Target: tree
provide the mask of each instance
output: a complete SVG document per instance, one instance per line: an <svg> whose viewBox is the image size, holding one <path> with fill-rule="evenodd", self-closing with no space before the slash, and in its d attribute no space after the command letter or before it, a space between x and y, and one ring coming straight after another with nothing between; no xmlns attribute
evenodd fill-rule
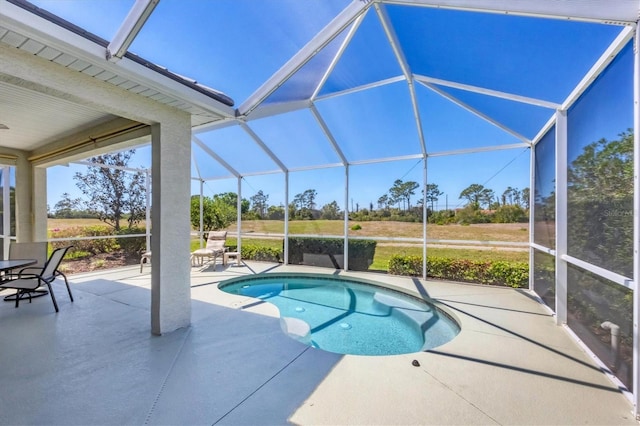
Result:
<svg viewBox="0 0 640 426"><path fill-rule="evenodd" d="M398 208L400 208L400 201L404 201L403 192L403 181L399 179L394 181L394 185L390 188L389 193L390 203L394 204L398 202Z"/></svg>
<svg viewBox="0 0 640 426"><path fill-rule="evenodd" d="M90 158L89 162L113 167L89 166L86 173L75 172L74 178L78 187L88 199L85 203L88 211L96 215L98 219L112 226L118 232L121 227L120 223L126 215L129 228L145 218L146 200L146 174L141 171L132 173L125 170L136 150L129 150L113 154L106 154Z"/></svg>
<svg viewBox="0 0 640 426"><path fill-rule="evenodd" d="M315 208L315 200L317 195L317 191L313 189L308 189L303 192L304 207L309 209L312 210Z"/></svg>
<svg viewBox="0 0 640 426"><path fill-rule="evenodd" d="M332 201L332 202L324 205L321 210L321 219L333 220L340 219L341 215L340 209L336 201Z"/></svg>
<svg viewBox="0 0 640 426"><path fill-rule="evenodd" d="M228 227L232 222L236 220L237 213L237 209L231 206L220 198L213 198L205 196L202 198L203 210L202 216L203 222L203 232L208 232L214 230L219 230ZM191 198L191 204L190 215L192 227L199 230L200 224L200 195L193 195Z"/></svg>
<svg viewBox="0 0 640 426"><path fill-rule="evenodd" d="M284 215L285 211L283 205L277 206L272 205L268 207L267 214L268 219L273 220L280 220L284 219Z"/></svg>
<svg viewBox="0 0 640 426"><path fill-rule="evenodd" d="M380 209L385 208L383 209L388 209L389 205L389 196L386 194L385 194L380 197L379 198L377 202L378 204L378 208Z"/></svg>
<svg viewBox="0 0 640 426"><path fill-rule="evenodd" d="M443 195L443 192L440 191L437 184L430 183L426 185L426 194L425 198L428 203L431 203L431 211L434 211L434 203L437 203L439 196Z"/></svg>
<svg viewBox="0 0 640 426"><path fill-rule="evenodd" d="M525 188L521 191L522 203L521 205L527 210L530 208L530 190L527 186L527 188Z"/></svg>
<svg viewBox="0 0 640 426"><path fill-rule="evenodd" d="M264 218L267 211L268 205L267 201L270 195L264 194L262 190L259 190L256 194L251 197L250 198L252 205L252 210L262 218Z"/></svg>
<svg viewBox="0 0 640 426"><path fill-rule="evenodd" d="M482 185L478 184L472 184L463 190L460 194L459 198L468 200L468 204L477 205L475 206L481 207L484 205L489 205L492 201L494 197L494 192L490 189L486 188Z"/></svg>
<svg viewBox="0 0 640 426"><path fill-rule="evenodd" d="M417 188L419 188L419 184L416 182L412 181L408 181L403 183L401 187L402 189L402 195L405 200L406 198L407 204L407 209L410 210L411 208L410 200L412 195L414 195Z"/></svg>
<svg viewBox="0 0 640 426"><path fill-rule="evenodd" d="M65 192L62 196L61 200L57 202L54 206L55 216L57 218L72 218L75 211L79 210L82 200L79 198L72 199L69 193Z"/></svg>
<svg viewBox="0 0 640 426"><path fill-rule="evenodd" d="M233 192L228 192L224 193L214 194L214 199L218 199L222 202L233 208L233 209L237 211L237 205L238 195ZM241 213L244 214L248 212L250 207L250 202L243 198L241 201Z"/></svg>

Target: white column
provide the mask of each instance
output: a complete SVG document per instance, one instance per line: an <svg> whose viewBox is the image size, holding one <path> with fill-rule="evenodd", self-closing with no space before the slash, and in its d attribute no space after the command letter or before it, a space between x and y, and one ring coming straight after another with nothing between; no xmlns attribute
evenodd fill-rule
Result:
<svg viewBox="0 0 640 426"><path fill-rule="evenodd" d="M35 167L27 160L26 156L19 156L16 163L15 201L16 215L16 234L17 240L22 242L39 241L47 241L47 199L46 168Z"/></svg>
<svg viewBox="0 0 640 426"><path fill-rule="evenodd" d="M640 316L640 133L640 54L638 44L640 37L636 29L636 36L634 48L634 217L634 243L633 270L634 286L633 325L633 392L634 413L636 420L640 420L640 332L639 328Z"/></svg>
<svg viewBox="0 0 640 426"><path fill-rule="evenodd" d="M349 166L348 163L345 167L345 198L344 221L344 269L345 271L349 270L348 259L348 251L349 253L348 244L348 233L349 229L348 225L349 215L349 207L348 209L349 201Z"/></svg>
<svg viewBox="0 0 640 426"><path fill-rule="evenodd" d="M568 162L567 149L568 136L567 133L567 115L566 111L558 110L556 113L556 165L555 169L556 179L556 216L555 220L556 234L555 282L556 286L556 323L559 325L567 323L567 262L561 258L567 253L567 160Z"/></svg>
<svg viewBox="0 0 640 426"><path fill-rule="evenodd" d="M152 143L152 171L153 187L152 198L153 237L151 242L153 255L152 268L151 307L151 323L152 333L158 335L170 332L190 324L191 314L190 273L189 255L190 251L190 176L191 142L190 120L188 115L177 114L172 121L151 125Z"/></svg>
<svg viewBox="0 0 640 426"><path fill-rule="evenodd" d="M284 260L283 258L284 265L289 265L289 246L288 242L289 234L289 172L286 170L284 174L285 178L285 197L284 220L284 241L283 248L284 252L283 254Z"/></svg>

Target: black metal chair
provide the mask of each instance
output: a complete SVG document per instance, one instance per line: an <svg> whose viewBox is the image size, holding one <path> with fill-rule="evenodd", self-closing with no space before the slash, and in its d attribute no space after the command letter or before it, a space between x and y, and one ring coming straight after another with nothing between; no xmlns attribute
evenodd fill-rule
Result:
<svg viewBox="0 0 640 426"><path fill-rule="evenodd" d="M73 298L67 278L62 272L58 270L60 264L70 247L65 247L54 250L47 261L44 267L37 273L20 274L16 279L5 281L0 283L0 289L16 289L15 300L15 307L18 308L20 299L28 297L30 304L32 297L31 293L40 287L46 285L57 313L59 311L55 296L52 290L51 283L59 276L63 277L72 303Z"/></svg>

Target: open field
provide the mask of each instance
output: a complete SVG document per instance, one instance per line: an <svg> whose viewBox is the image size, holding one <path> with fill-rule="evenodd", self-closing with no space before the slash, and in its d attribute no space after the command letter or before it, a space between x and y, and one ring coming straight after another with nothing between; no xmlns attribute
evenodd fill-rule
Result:
<svg viewBox="0 0 640 426"><path fill-rule="evenodd" d="M432 239L457 240L488 241L521 242L528 242L529 234L529 223L511 223L509 224L437 225L427 224L427 238ZM353 236L376 237L374 236L393 237L422 238L422 224L418 223L383 221L373 221L369 222L349 221L349 227L359 224L362 229L355 231L349 229L349 235ZM313 221L290 221L289 226L289 234L297 234L343 235L344 223L339 220L315 220ZM242 232L268 233L284 234L284 221L259 220L259 221L242 221ZM227 228L228 231L235 232L236 228L235 224Z"/></svg>
<svg viewBox="0 0 640 426"><path fill-rule="evenodd" d="M436 225L427 224L427 238L432 239L483 241L528 242L529 234L529 223L512 223L508 224ZM349 229L349 236L380 237L395 237L422 238L422 223L379 221L364 222L352 221L348 226L360 225L362 229L355 231ZM342 235L344 230L344 223L339 220L315 220L313 221L290 221L289 226L289 234L297 234ZM242 233L252 233L267 234L271 233L284 234L284 222L267 220L242 221ZM97 219L48 219L48 230L82 226L105 225ZM236 232L236 225L234 224L226 229L231 232Z"/></svg>
<svg viewBox="0 0 640 426"><path fill-rule="evenodd" d="M477 224L468 226L454 225L427 225L427 234L430 239L477 241L528 242L528 224ZM458 259L491 260L529 262L529 253L525 250L479 249L437 245L428 248L428 256L444 257ZM374 236L395 237L422 238L422 225L418 223L392 222L352 222L350 226L358 223L363 229L356 231L349 230L349 236ZM422 244L416 244L387 242L378 242L374 262L369 269L376 270L386 270L390 257L395 254L422 256ZM316 220L318 221L291 221L289 227L289 233L297 234L342 235L344 225L342 221ZM272 233L283 234L285 224L281 221L246 221L242 223L242 234L267 234ZM104 225L98 219L49 219L48 230L97 225ZM282 249L282 237L249 236L243 237L243 243ZM200 246L197 238L193 238L191 244L192 251ZM227 245L237 245L236 238L231 237L227 239ZM236 232L235 224L227 229L231 232Z"/></svg>

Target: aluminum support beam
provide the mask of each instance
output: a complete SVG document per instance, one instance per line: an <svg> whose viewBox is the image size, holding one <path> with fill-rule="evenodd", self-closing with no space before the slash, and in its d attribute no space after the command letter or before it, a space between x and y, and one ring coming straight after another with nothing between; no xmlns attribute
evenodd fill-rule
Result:
<svg viewBox="0 0 640 426"><path fill-rule="evenodd" d="M285 171L285 191L284 198L285 196L284 219L284 266L289 264L289 210L289 172Z"/></svg>
<svg viewBox="0 0 640 426"><path fill-rule="evenodd" d="M419 82L426 87L430 89L461 107L467 110L482 119L512 135L518 139L522 141L530 144L531 142L529 139L515 131L488 116L463 102L448 93L429 83Z"/></svg>
<svg viewBox="0 0 640 426"><path fill-rule="evenodd" d="M238 110L241 115L246 115L256 108L294 74L300 69L320 51L325 47L341 32L354 22L360 15L364 14L370 5L370 2L354 0L344 9L308 43L241 105Z"/></svg>
<svg viewBox="0 0 640 426"><path fill-rule="evenodd" d="M157 5L160 0L137 0L131 9L112 40L106 48L106 59L111 61L116 62L123 58L129 47Z"/></svg>
<svg viewBox="0 0 640 426"><path fill-rule="evenodd" d="M146 176L145 183L145 189L146 193L145 202L145 243L146 251L151 251L151 226L152 228L151 220L151 192L152 188L151 183L151 169L145 169Z"/></svg>
<svg viewBox="0 0 640 426"><path fill-rule="evenodd" d="M237 259L241 259L242 238L241 234L242 226L242 213L241 209L242 205L242 177L238 177L237 180L237 250L236 250L239 254ZM239 266L240 261L236 264Z"/></svg>
<svg viewBox="0 0 640 426"><path fill-rule="evenodd" d="M634 51L634 168L634 246L633 267L634 289L633 294L634 298L633 303L633 395L634 415L636 420L640 420L640 308L640 50L640 36L636 29Z"/></svg>
<svg viewBox="0 0 640 426"><path fill-rule="evenodd" d="M423 277L422 275L423 280L427 280L427 221L428 217L427 212L427 186L428 182L427 175L427 162L428 160L426 156L423 159L423 224Z"/></svg>
<svg viewBox="0 0 640 426"><path fill-rule="evenodd" d="M334 150L341 160L343 166L347 166L348 161L342 150L337 142L334 137L326 123L319 112L313 103L310 107L310 109L315 118L318 123L331 144Z"/></svg>
<svg viewBox="0 0 640 426"><path fill-rule="evenodd" d="M240 125L245 131L254 141L271 159L275 164L277 164L281 171L287 171L287 167L282 162L267 146L255 132L245 123L241 121Z"/></svg>
<svg viewBox="0 0 640 426"><path fill-rule="evenodd" d="M204 196L203 192L204 186L204 181L200 179L199 192L199 247L202 248L204 247L203 229L204 227L204 218L203 220L204 212L203 200Z"/></svg>
<svg viewBox="0 0 640 426"><path fill-rule="evenodd" d="M527 104L543 107L555 110L561 107L560 104L543 100L508 93L460 83L419 75L415 75L414 78L419 81L429 84L436 84L434 85L449 87L490 96Z"/></svg>
<svg viewBox="0 0 640 426"><path fill-rule="evenodd" d="M561 109L567 110L578 100L581 95L591 84L607 67L616 56L624 47L628 41L632 39L634 34L635 26L624 27L621 32L606 50L569 95L562 105Z"/></svg>
<svg viewBox="0 0 640 426"><path fill-rule="evenodd" d="M414 119L415 121L422 154L426 156L426 148L424 136L414 84L412 73L394 29L384 7L376 2L375 7L376 11L390 45L406 79L410 95Z"/></svg>
<svg viewBox="0 0 640 426"><path fill-rule="evenodd" d="M535 228L535 186L536 170L535 166L536 162L535 151L535 147L532 145L530 152L530 176L529 180L530 182L529 189L530 187L529 208L529 241L530 245L529 256L529 289L537 293L535 286L535 276L534 253L534 249L533 244L535 240L535 236L534 232Z"/></svg>
<svg viewBox="0 0 640 426"><path fill-rule="evenodd" d="M529 148L531 144L525 143L518 143L514 144L498 145L473 148L463 149L447 151L443 151L431 153L427 153L429 157L436 157L458 155L462 155L476 153L515 149L522 148Z"/></svg>
<svg viewBox="0 0 640 426"><path fill-rule="evenodd" d="M237 171L223 159L205 144L197 137L192 134L191 137L193 142L214 159L227 170L235 176L236 178L240 176L240 173Z"/></svg>
<svg viewBox="0 0 640 426"><path fill-rule="evenodd" d="M568 162L567 147L568 143L567 130L567 112L559 109L556 113L556 163L555 167L556 181L556 256L555 260L556 306L556 323L559 325L566 324L567 320L567 263L563 256L567 254L568 245L567 242L567 234L568 230L567 223L567 192L567 166Z"/></svg>
<svg viewBox="0 0 640 426"><path fill-rule="evenodd" d="M349 217L349 166L348 163L345 167L345 197L344 220L344 270L349 271L348 256L349 249L348 244L348 235L349 227L348 225Z"/></svg>
<svg viewBox="0 0 640 426"><path fill-rule="evenodd" d="M314 100L315 101L325 100L349 94L355 93L374 88L380 87L402 81L406 79L404 75L389 78L366 84L335 92L316 97Z"/></svg>
<svg viewBox="0 0 640 426"><path fill-rule="evenodd" d="M353 37L357 31L361 24L364 19L365 14L361 14L355 21L342 43L317 86L310 98L311 102L315 100L322 88L333 71Z"/></svg>
<svg viewBox="0 0 640 426"><path fill-rule="evenodd" d="M611 21L619 21L619 23L634 23L638 18L638 2L631 1L591 0L587 2L580 0L547 1L531 0L506 1L502 0L384 0L385 3L393 4L421 6L436 8L506 14L517 16L528 16L567 20L607 23Z"/></svg>

